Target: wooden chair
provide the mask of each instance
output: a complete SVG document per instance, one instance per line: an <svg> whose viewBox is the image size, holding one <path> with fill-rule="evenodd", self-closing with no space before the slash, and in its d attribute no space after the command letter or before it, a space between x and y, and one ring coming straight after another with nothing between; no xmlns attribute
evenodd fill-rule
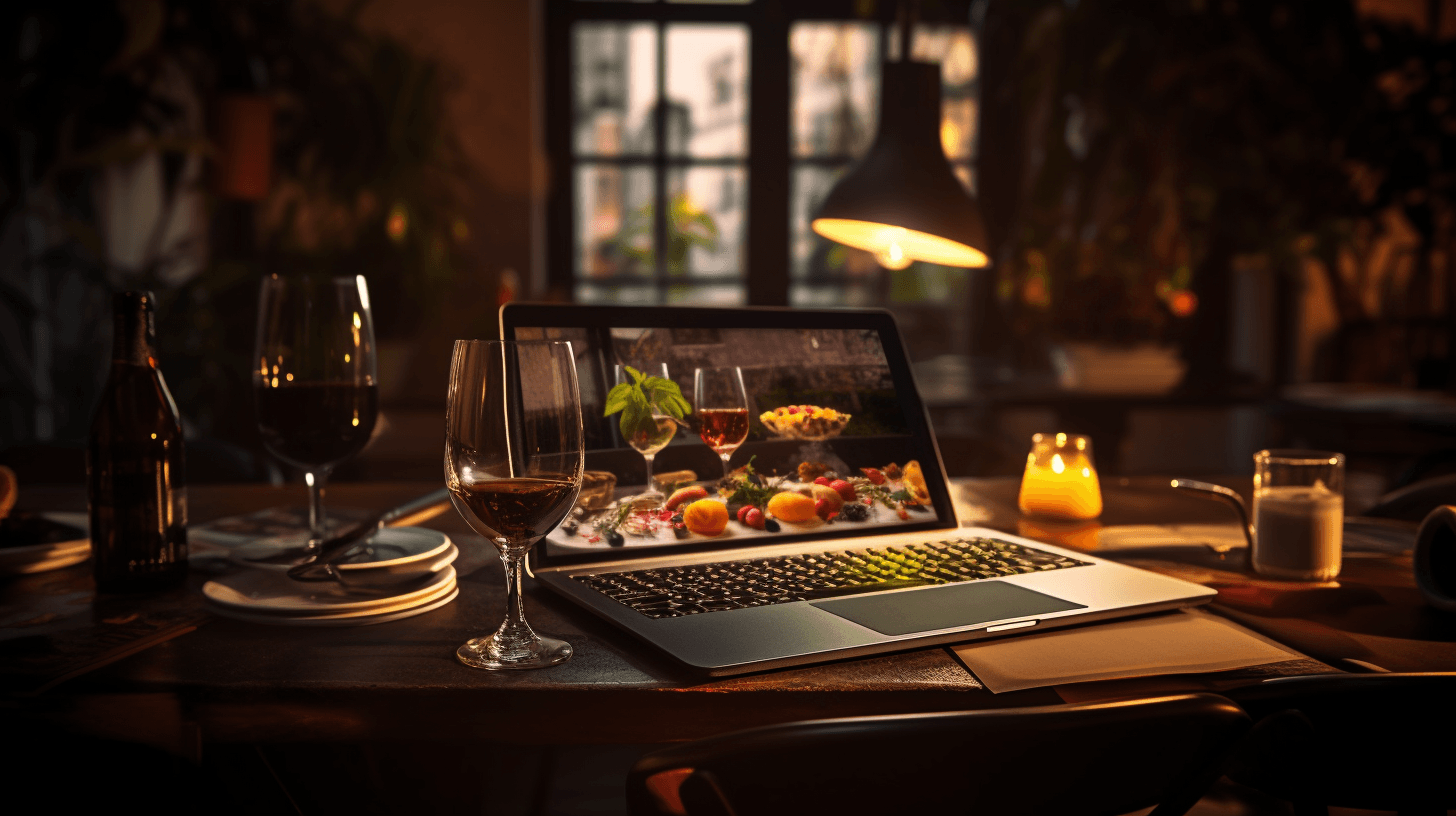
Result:
<svg viewBox="0 0 1456 816"><path fill-rule="evenodd" d="M1155 816L1185 813L1220 775L1223 758L1250 724L1246 715L1224 698L1204 693L1132 701L918 715L897 715L810 721L756 728L671 747L648 754L637 762L626 781L629 810L635 816L769 816L775 814L874 814L925 813L1093 815L1126 813L1156 804Z"/></svg>
<svg viewBox="0 0 1456 816"><path fill-rule="evenodd" d="M1234 781L1289 801L1299 814L1325 814L1328 806L1413 813L1444 813L1456 804L1456 673L1416 674L1319 675L1275 679L1226 693L1254 719L1255 725L1229 764L1228 777Z"/></svg>

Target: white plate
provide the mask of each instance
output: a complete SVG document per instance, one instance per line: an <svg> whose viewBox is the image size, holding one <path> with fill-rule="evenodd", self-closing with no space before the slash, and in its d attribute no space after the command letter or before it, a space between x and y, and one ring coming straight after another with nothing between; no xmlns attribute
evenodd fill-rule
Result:
<svg viewBox="0 0 1456 816"><path fill-rule="evenodd" d="M248 570L207 581L203 587L203 593L208 600L218 605L246 612L314 615L359 610L375 611L421 600L440 589L442 584L455 582L454 567L447 567L431 577L422 585L396 595L371 597L348 593L339 585L332 583L307 583L295 581L280 572L260 570Z"/></svg>
<svg viewBox="0 0 1456 816"><path fill-rule="evenodd" d="M407 618L440 608L454 600L459 594L458 587L452 582L446 595L438 599L397 611L349 617L323 615L301 616L251 614L220 606L208 605L212 612L221 616L247 622L287 626L302 626L335 627L372 625Z"/></svg>
<svg viewBox="0 0 1456 816"><path fill-rule="evenodd" d="M0 574L27 574L57 569L84 561L90 556L91 549L88 536L72 540L15 547L0 547ZM84 532L89 528L89 517L84 513L42 513L42 517L57 523L76 527Z"/></svg>
<svg viewBox="0 0 1456 816"><path fill-rule="evenodd" d="M261 612L251 612L230 608L226 608L230 612L256 618L299 620L307 619L324 620L340 620L359 619L395 613L431 603L457 590L457 582L453 578L439 584L426 595L378 607L360 610L349 610L338 612L325 612L301 614L288 614ZM218 610L225 608L209 604L210 608Z"/></svg>
<svg viewBox="0 0 1456 816"><path fill-rule="evenodd" d="M451 540L439 531L417 527L387 527L370 535L365 546L345 563L338 565L341 570L348 572L360 572L379 569L390 570L409 569L412 564L434 561L447 552L452 545ZM271 541L261 541L232 546L229 556L233 562L243 566L280 571L285 571L303 560L302 554L297 560L280 563L249 559L275 557L290 550Z"/></svg>

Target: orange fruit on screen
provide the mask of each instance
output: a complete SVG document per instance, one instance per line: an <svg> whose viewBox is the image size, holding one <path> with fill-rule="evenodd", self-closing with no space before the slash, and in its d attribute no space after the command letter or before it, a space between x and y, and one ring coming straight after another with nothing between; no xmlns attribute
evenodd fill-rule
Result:
<svg viewBox="0 0 1456 816"><path fill-rule="evenodd" d="M767 509L772 516L786 522L799 523L806 522L816 517L814 498L807 495L795 492L783 492L775 495L768 500Z"/></svg>
<svg viewBox="0 0 1456 816"><path fill-rule="evenodd" d="M726 528L729 518L725 503L712 499L700 499L688 505L683 511L683 522L689 531L702 535L713 536L721 534Z"/></svg>

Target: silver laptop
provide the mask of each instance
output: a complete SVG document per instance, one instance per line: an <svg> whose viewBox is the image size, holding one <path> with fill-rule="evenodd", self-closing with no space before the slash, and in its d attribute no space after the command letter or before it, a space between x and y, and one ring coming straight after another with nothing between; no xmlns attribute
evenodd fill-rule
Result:
<svg viewBox="0 0 1456 816"><path fill-rule="evenodd" d="M576 355L586 433L588 482L571 517L532 550L528 569L546 586L692 667L710 675L726 675L1046 629L1203 603L1217 595L1209 588L997 531L959 526L934 437L893 317L885 311L621 307L509 304L500 312L504 339L569 339ZM660 373L662 364L690 403L696 368L738 366L747 395L750 432L729 463L738 473L724 478L721 459L700 437L692 414L655 457L655 473L672 480L676 507L648 512L631 500L646 490L646 461L622 440L617 416L602 416L617 365ZM722 514L698 501L725 501L734 516L719 530ZM739 505L759 511L738 519Z"/></svg>

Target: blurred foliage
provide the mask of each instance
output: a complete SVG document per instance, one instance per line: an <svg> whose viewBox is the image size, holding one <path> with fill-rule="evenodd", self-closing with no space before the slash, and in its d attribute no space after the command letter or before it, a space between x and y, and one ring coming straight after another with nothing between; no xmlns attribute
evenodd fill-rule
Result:
<svg viewBox="0 0 1456 816"><path fill-rule="evenodd" d="M21 0L0 11L7 59L0 90L13 104L0 107L0 222L14 229L22 216L41 220L51 240L32 260L56 286L69 275L104 293L114 288L155 288L160 296L159 329L163 365L190 429L235 438L252 438L249 368L258 280L267 273L365 274L371 286L380 338L406 336L431 314L463 259L470 232L465 216L471 172L445 114L445 97L452 79L433 59L359 26L360 2L339 16L302 0L118 0L98 3ZM204 110L228 94L264 94L273 106L272 185L261 203L231 201L209 193L206 267L180 281L172 257L155 252L140 269L112 269L101 246L94 190L98 171L161 150L167 206L176 200L186 158L217 155L214 134L189 128L185 110L165 81L179 72ZM95 365L77 370L56 367L57 389L92 404L105 356ZM0 285L0 303L21 327L41 308L29 291ZM103 308L86 336L53 337L56 346L84 348L99 356L107 345ZM32 383L32 373L7 363L6 382ZM85 435L85 423L71 422L59 436ZM21 263L23 251L11 244L6 263ZM11 392L7 400L34 398Z"/></svg>
<svg viewBox="0 0 1456 816"><path fill-rule="evenodd" d="M719 230L712 214L697 207L686 192L678 192L670 198L666 223L665 269L669 275L684 275L690 271L688 262L692 248L699 247L711 252L718 248ZM621 258L621 267L617 272L650 274L655 266L655 250L653 239L655 228L655 206L650 202L633 211L616 236L603 242L599 250L605 258Z"/></svg>
<svg viewBox="0 0 1456 816"><path fill-rule="evenodd" d="M1427 277L1432 247L1451 247L1454 46L1423 34L1357 16L1349 1L1241 2L1237 0L1032 0L989 8L987 61L1006 56L1005 83L987 83L985 122L1005 135L982 140L982 156L994 156L1001 171L982 161L982 196L1005 206L988 215L997 245L999 291L1019 335L1122 342L1175 338L1188 329L1176 313L1192 314L1198 300L1187 291L1227 272L1236 256L1256 253L1285 275L1298 271L1302 258L1320 258L1345 319L1363 315L1358 282L1340 274L1340 254L1358 252L1391 206L1397 208L1422 236Z"/></svg>

